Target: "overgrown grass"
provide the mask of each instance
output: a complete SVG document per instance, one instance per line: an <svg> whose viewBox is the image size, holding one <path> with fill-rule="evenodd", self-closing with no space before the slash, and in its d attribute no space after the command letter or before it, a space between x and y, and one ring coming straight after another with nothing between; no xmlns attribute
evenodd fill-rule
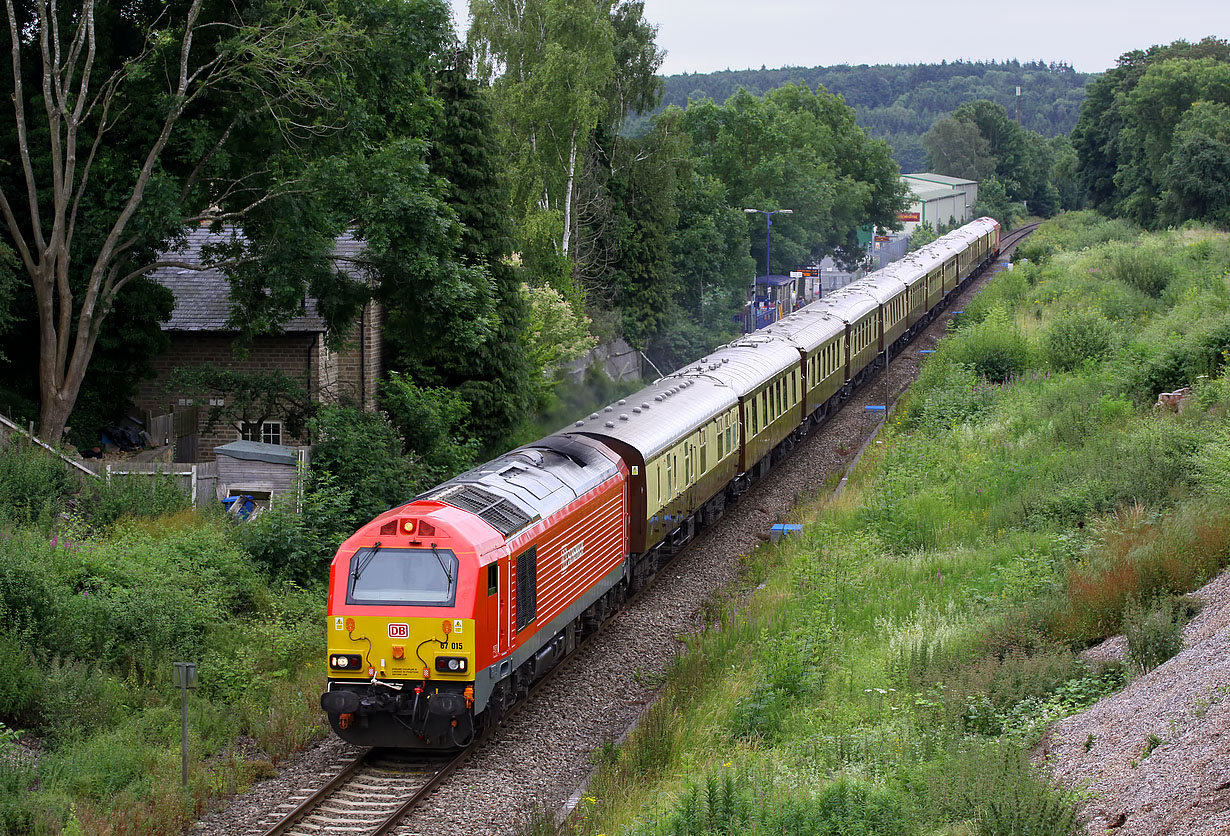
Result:
<svg viewBox="0 0 1230 836"><path fill-rule="evenodd" d="M1142 237L1128 226L1083 215L1043 226L1029 262L996 278L925 367L921 377L840 499L815 502L802 535L751 555L744 592L709 608L710 627L689 638L655 703L625 745L603 747L589 799L564 830L583 834L853 833L950 834L1076 834L1077 797L1031 764L1027 751L1053 720L1086 707L1176 652L1179 632L1193 610L1181 596L1230 564L1230 491L1207 477L1230 473L1230 436L1223 430L1230 392L1222 333L1230 296L1230 238L1197 231ZM1078 651L1126 628L1131 651L1125 661L1092 668ZM1195 383L1196 395L1181 415L1150 408L1159 388Z"/></svg>
<svg viewBox="0 0 1230 836"><path fill-rule="evenodd" d="M305 590L276 581L275 567L262 567L243 546L228 518L191 511L174 485L156 480L80 484L55 477L60 467L40 452L19 448L0 452L0 473L15 479L0 482L0 491L27 497L27 503L8 516L0 547L0 740L0 834L88 834L146 836L182 833L213 798L245 787L323 732L317 700L324 682L318 654L323 641L323 593L318 586ZM187 789L180 786L178 693L170 681L173 661L198 662L199 686L189 700L190 780Z"/></svg>

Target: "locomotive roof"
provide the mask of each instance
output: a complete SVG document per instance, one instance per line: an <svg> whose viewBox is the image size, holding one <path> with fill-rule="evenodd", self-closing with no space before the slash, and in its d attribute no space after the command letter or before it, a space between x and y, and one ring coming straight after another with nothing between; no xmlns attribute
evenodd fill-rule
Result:
<svg viewBox="0 0 1230 836"><path fill-rule="evenodd" d="M475 514L489 523L506 538L538 519L548 517L618 473L617 463L597 445L583 438L555 435L513 450L456 477L420 495L414 501L439 501Z"/></svg>

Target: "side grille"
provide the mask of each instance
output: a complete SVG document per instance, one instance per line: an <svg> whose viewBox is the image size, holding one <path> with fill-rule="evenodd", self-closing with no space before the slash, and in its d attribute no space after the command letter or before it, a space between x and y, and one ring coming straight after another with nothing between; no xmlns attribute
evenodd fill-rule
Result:
<svg viewBox="0 0 1230 836"><path fill-rule="evenodd" d="M532 518L510 501L470 484L455 484L422 498L445 502L460 509L475 514L490 524L506 537L519 530L532 522Z"/></svg>

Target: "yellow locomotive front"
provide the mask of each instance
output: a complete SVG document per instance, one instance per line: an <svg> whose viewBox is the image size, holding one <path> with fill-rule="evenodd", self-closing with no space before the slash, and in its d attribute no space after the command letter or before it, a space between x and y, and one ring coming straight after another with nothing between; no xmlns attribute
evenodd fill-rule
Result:
<svg viewBox="0 0 1230 836"><path fill-rule="evenodd" d="M453 534L440 519L433 519L432 508L414 509L407 505L395 518L380 518L349 539L338 552L331 568L327 630L328 687L320 703L337 735L357 745L426 749L455 749L469 744L475 733L475 668L478 663L478 632L484 626L475 619L476 566L473 545Z"/></svg>

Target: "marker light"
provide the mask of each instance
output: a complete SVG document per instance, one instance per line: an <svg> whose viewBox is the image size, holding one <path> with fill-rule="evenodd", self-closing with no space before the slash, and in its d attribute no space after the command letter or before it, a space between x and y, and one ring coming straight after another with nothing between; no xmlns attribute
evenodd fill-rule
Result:
<svg viewBox="0 0 1230 836"><path fill-rule="evenodd" d="M437 656L435 660L435 669L439 672L455 674L463 673L467 671L468 662L465 657L441 656Z"/></svg>
<svg viewBox="0 0 1230 836"><path fill-rule="evenodd" d="M402 533L409 536L414 534L416 530L416 521L411 519L402 521Z"/></svg>

